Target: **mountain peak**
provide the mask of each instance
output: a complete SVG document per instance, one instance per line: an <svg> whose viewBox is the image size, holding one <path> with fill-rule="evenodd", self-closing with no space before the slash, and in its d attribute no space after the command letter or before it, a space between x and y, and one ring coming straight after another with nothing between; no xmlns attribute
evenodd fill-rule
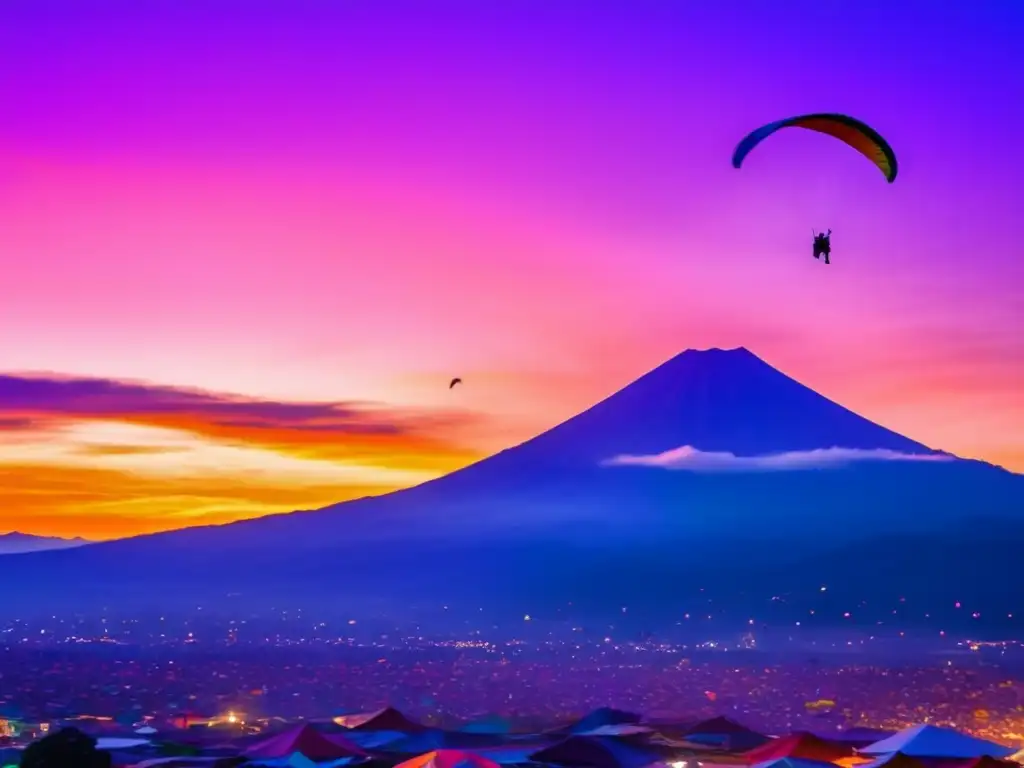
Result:
<svg viewBox="0 0 1024 768"><path fill-rule="evenodd" d="M685 350L581 414L522 445L535 461L562 463L561 458L598 461L622 454L658 454L684 446L745 456L839 448L931 453L931 449L878 425L825 398L777 370L745 347L730 349Z"/></svg>
<svg viewBox="0 0 1024 768"><path fill-rule="evenodd" d="M42 537L17 531L11 531L4 533L0 533L0 540L5 541L19 541L38 540L47 538L49 537Z"/></svg>
<svg viewBox="0 0 1024 768"><path fill-rule="evenodd" d="M52 537L23 533L16 530L0 534L0 555L77 547L91 542L79 537L72 538Z"/></svg>
<svg viewBox="0 0 1024 768"><path fill-rule="evenodd" d="M621 390L620 393L628 390L651 377L665 380L667 386L669 380L673 380L677 387L683 386L685 379L690 378L697 374L712 375L726 379L736 379L753 374L756 370L769 371L779 376L784 376L767 362L745 347L725 348L712 347L705 349L686 349L646 373L631 384Z"/></svg>
<svg viewBox="0 0 1024 768"><path fill-rule="evenodd" d="M704 349L692 348L688 348L682 351L677 357L683 355L716 354L720 355L727 354L736 356L741 355L757 356L749 350L742 346L730 348L711 347Z"/></svg>
<svg viewBox="0 0 1024 768"><path fill-rule="evenodd" d="M0 534L0 540L23 540L69 542L73 541L78 542L86 541L80 537L71 537L73 538L30 534L14 530Z"/></svg>
<svg viewBox="0 0 1024 768"><path fill-rule="evenodd" d="M730 348L710 347L705 349L687 348L663 364L663 366L682 359L724 360L729 359L755 361L767 364L754 353L744 346Z"/></svg>

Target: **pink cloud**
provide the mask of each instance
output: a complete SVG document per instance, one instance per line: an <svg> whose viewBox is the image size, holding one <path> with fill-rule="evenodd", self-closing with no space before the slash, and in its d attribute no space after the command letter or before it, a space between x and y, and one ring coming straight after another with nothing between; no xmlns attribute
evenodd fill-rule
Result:
<svg viewBox="0 0 1024 768"><path fill-rule="evenodd" d="M805 451L793 451L755 456L738 456L729 452L705 451L686 445L654 455L619 455L602 463L606 466L641 466L697 472L761 472L806 470L845 466L859 461L950 461L955 458L946 454L914 454L884 449L862 449L835 447Z"/></svg>

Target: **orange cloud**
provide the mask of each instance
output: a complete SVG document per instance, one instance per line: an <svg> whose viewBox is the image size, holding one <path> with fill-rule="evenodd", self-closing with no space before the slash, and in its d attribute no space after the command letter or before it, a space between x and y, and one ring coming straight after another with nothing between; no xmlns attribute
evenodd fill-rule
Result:
<svg viewBox="0 0 1024 768"><path fill-rule="evenodd" d="M300 508L311 508L365 495L382 493L442 475L479 457L458 438L477 419L468 413L412 411L361 403L301 403L270 401L132 382L47 375L0 375L0 527L44 534L110 538L194 525L218 523Z"/></svg>
<svg viewBox="0 0 1024 768"><path fill-rule="evenodd" d="M0 465L0 531L19 530L44 535L72 536L80 535L93 539L108 539L198 525L218 524L269 514L322 507L336 502L394 490L390 487L349 485L321 486L251 481L243 478L237 481L195 478L149 478L108 470L26 465Z"/></svg>

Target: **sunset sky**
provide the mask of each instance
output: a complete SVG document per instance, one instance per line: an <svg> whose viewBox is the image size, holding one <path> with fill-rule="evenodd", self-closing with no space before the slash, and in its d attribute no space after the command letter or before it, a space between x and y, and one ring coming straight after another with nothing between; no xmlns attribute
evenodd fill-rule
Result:
<svg viewBox="0 0 1024 768"><path fill-rule="evenodd" d="M845 406L930 446L1024 471L1024 267L1020 227L1024 71L1015 52L1024 31L1024 4L766 0L559 2L267 1L9 0L0 6L0 335L0 530L106 538L321 505L420 482L535 434L626 384L684 348L746 346L771 364ZM837 141L799 129L778 133L734 171L730 152L748 130L774 119L816 110L855 114L885 134L900 159L900 177L891 186L868 161ZM828 268L810 257L811 228L832 228L834 261Z"/></svg>

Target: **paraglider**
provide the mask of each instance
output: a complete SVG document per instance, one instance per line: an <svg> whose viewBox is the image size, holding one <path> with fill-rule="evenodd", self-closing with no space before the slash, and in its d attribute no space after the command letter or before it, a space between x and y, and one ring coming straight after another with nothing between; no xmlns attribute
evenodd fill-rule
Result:
<svg viewBox="0 0 1024 768"><path fill-rule="evenodd" d="M823 255L826 264L830 264L830 258L831 246L830 242L831 228L825 233L814 233L813 255L817 260Z"/></svg>
<svg viewBox="0 0 1024 768"><path fill-rule="evenodd" d="M834 137L845 143L873 162L890 184L894 181L898 172L898 164L893 149L879 133L863 122L846 115L830 113L816 113L783 119L761 126L742 139L735 149L732 160L733 167L739 169L749 153L765 139L784 128L795 127L808 129ZM814 232L813 255L817 260L824 256L825 264L830 264L831 245L830 241L831 229L824 233Z"/></svg>
<svg viewBox="0 0 1024 768"><path fill-rule="evenodd" d="M753 149L765 139L783 128L794 127L803 128L832 136L842 141L872 161L890 184L895 180L898 170L897 159L891 147L881 135L862 121L842 114L817 113L788 118L767 124L748 134L737 146L733 154L732 163L735 168L740 168L744 160Z"/></svg>
<svg viewBox="0 0 1024 768"><path fill-rule="evenodd" d="M449 387L450 391L456 385L462 383L462 379L457 377L451 380Z"/></svg>

